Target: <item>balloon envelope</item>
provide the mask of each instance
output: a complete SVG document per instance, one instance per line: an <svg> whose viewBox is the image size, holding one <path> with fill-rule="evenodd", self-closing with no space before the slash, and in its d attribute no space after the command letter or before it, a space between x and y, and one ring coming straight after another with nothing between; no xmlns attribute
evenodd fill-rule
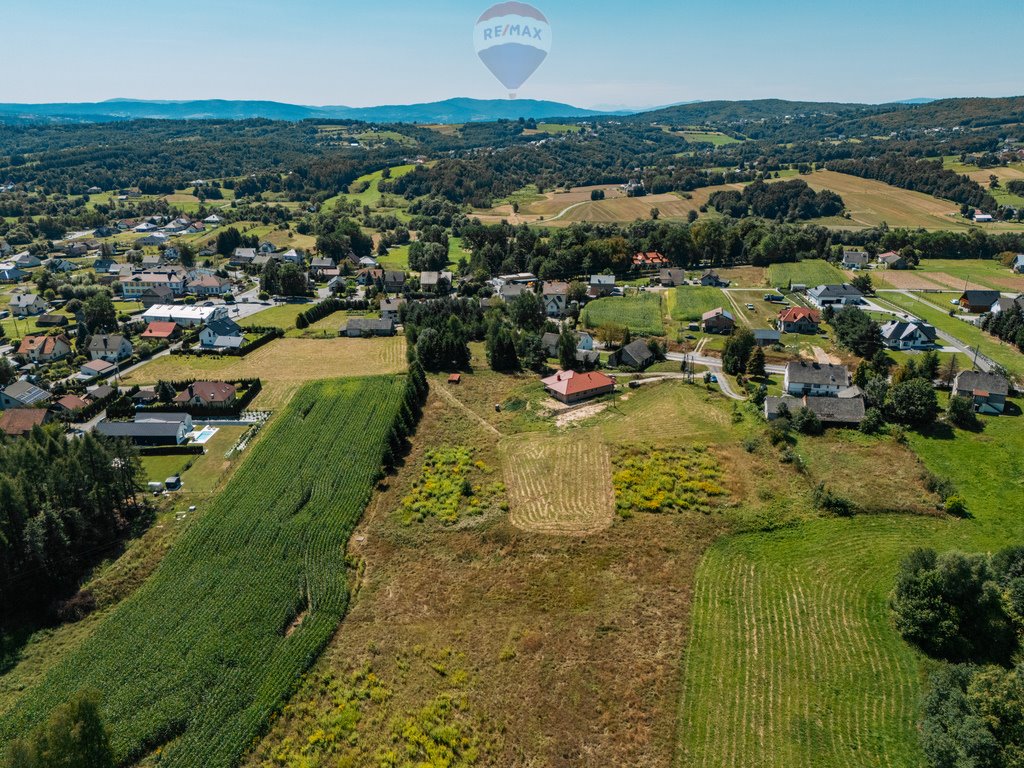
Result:
<svg viewBox="0 0 1024 768"><path fill-rule="evenodd" d="M529 5L518 2L504 2L490 7L478 20L474 30L474 41L475 49L482 61L505 87L512 91L518 89L537 69L549 53L551 41L551 29L547 20L541 12Z"/></svg>

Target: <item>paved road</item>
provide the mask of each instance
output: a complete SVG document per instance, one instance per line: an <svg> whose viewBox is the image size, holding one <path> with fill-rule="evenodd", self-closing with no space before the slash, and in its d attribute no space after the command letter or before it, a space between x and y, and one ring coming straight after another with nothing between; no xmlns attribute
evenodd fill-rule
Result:
<svg viewBox="0 0 1024 768"><path fill-rule="evenodd" d="M746 395L741 395L734 390L728 376L723 372L721 359L703 355L684 355L680 353L666 353L666 359L681 362L687 359L696 365L701 365L706 367L716 376L719 387L723 394L733 399L742 401L747 399ZM781 374L785 372L785 367L776 365L766 365L766 371L771 374ZM650 374L651 377L662 378L685 378L685 373L677 374Z"/></svg>

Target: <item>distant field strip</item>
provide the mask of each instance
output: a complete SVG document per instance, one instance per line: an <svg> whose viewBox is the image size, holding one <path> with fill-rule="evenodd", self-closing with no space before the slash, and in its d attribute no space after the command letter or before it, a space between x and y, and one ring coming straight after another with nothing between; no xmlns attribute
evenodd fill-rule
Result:
<svg viewBox="0 0 1024 768"><path fill-rule="evenodd" d="M344 547L366 504L380 470L387 438L403 401L405 377L321 381L304 387L272 424L221 493L169 553L145 585L104 620L97 630L0 718L0 750L76 692L90 687L103 692L103 714L119 764L134 764L161 748L160 766L226 768L236 764L334 632L348 605Z"/></svg>
<svg viewBox="0 0 1024 768"><path fill-rule="evenodd" d="M850 521L822 520L783 534L736 537L722 541L708 552L698 571L691 642L686 657L676 765L696 768L730 766L775 768L839 766L920 766L916 728L919 696L917 659L889 625L887 595L899 553L915 545L915 528L932 524L905 518L861 519Z"/></svg>
<svg viewBox="0 0 1024 768"><path fill-rule="evenodd" d="M511 507L510 521L523 530L541 533L582 535L602 530L611 524L613 517L612 469L608 450L595 433L577 432L563 437L546 437L531 435L506 441L502 446Z"/></svg>

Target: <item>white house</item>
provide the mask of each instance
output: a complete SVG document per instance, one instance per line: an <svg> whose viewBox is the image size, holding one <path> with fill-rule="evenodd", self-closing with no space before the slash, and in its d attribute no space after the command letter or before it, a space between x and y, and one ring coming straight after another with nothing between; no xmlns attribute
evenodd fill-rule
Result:
<svg viewBox="0 0 1024 768"><path fill-rule="evenodd" d="M123 297L136 299L141 297L149 288L164 287L169 288L174 296L180 296L185 294L187 285L188 273L182 268L151 270L124 275L119 278L119 286Z"/></svg>
<svg viewBox="0 0 1024 768"><path fill-rule="evenodd" d="M1019 274L1024 274L1024 254L1017 254L1013 263L1012 262L1012 267L1013 271Z"/></svg>
<svg viewBox="0 0 1024 768"><path fill-rule="evenodd" d="M173 322L184 328L190 328L205 324L212 321L228 317L228 308L222 305L209 307L194 305L170 305L158 304L149 308L142 314L141 319L147 323L158 322Z"/></svg>
<svg viewBox="0 0 1024 768"><path fill-rule="evenodd" d="M245 341L244 334L239 325L226 317L211 321L204 327L200 334L200 343L203 348L212 349L228 349L242 347Z"/></svg>
<svg viewBox="0 0 1024 768"><path fill-rule="evenodd" d="M545 312L549 317L561 317L565 315L568 305L568 298L569 284L565 282L553 281L549 281L544 284L542 291L542 296L544 304Z"/></svg>
<svg viewBox="0 0 1024 768"><path fill-rule="evenodd" d="M847 389L850 385L851 379L848 369L841 365L822 364L808 361L797 361L788 363L785 371L783 388L786 393L796 397L815 396L837 397L841 391Z"/></svg>
<svg viewBox="0 0 1024 768"><path fill-rule="evenodd" d="M25 294L16 294L11 297L9 305L12 312L16 317L24 317L43 313L46 309L46 303L39 295L31 293Z"/></svg>
<svg viewBox="0 0 1024 768"><path fill-rule="evenodd" d="M128 338L120 334L96 334L91 337L88 347L88 351L92 360L103 360L111 363L115 363L131 356L134 348Z"/></svg>
<svg viewBox="0 0 1024 768"><path fill-rule="evenodd" d="M884 324L881 328L882 341L884 346L892 350L923 349L930 348L935 345L936 331L934 327L926 323L920 322L910 322L893 320Z"/></svg>
<svg viewBox="0 0 1024 768"><path fill-rule="evenodd" d="M827 306L844 306L859 305L863 303L863 293L848 283L840 285L820 285L807 291L807 297L814 305L821 309Z"/></svg>

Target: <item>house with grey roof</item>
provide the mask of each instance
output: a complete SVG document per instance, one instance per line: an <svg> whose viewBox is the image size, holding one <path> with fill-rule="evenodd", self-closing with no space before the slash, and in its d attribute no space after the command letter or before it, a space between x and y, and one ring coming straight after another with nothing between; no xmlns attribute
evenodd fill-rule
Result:
<svg viewBox="0 0 1024 768"><path fill-rule="evenodd" d="M244 333L240 326L229 318L223 317L208 322L200 333L200 345L207 349L228 349L239 348L245 344Z"/></svg>
<svg viewBox="0 0 1024 768"><path fill-rule="evenodd" d="M783 392L796 397L810 396L815 397L837 397L840 391L850 386L851 379L848 367L841 365L825 364L803 360L791 362L787 365L784 376Z"/></svg>
<svg viewBox="0 0 1024 768"><path fill-rule="evenodd" d="M192 417L186 413L146 413L138 416L132 421L101 421L96 427L96 432L103 436L128 440L137 446L159 446L184 444L193 427Z"/></svg>
<svg viewBox="0 0 1024 768"><path fill-rule="evenodd" d="M827 306L855 306L863 303L863 293L852 285L846 283L837 285L819 285L807 291L807 297L818 309L823 309Z"/></svg>
<svg viewBox="0 0 1024 768"><path fill-rule="evenodd" d="M815 397L805 396L800 398L785 395L781 397L769 397L764 400L764 416L769 422L788 412L791 416L806 407L817 416L823 425L857 427L863 421L866 409L863 397L843 398Z"/></svg>
<svg viewBox="0 0 1024 768"><path fill-rule="evenodd" d="M953 389L953 395L971 400L975 411L979 413L991 415L998 415L1003 414L1010 387L1008 380L1000 374L966 370L960 372L954 380Z"/></svg>
<svg viewBox="0 0 1024 768"><path fill-rule="evenodd" d="M29 407L48 401L51 397L49 393L26 380L22 379L14 382L0 392L0 409L19 408Z"/></svg>
<svg viewBox="0 0 1024 768"><path fill-rule="evenodd" d="M882 342L886 348L896 350L919 349L927 349L935 346L937 336L936 329L927 323L895 320L891 320L880 327Z"/></svg>
<svg viewBox="0 0 1024 768"><path fill-rule="evenodd" d="M345 327L341 331L341 336L354 337L391 336L395 335L395 325L392 320L383 318L350 318Z"/></svg>
<svg viewBox="0 0 1024 768"><path fill-rule="evenodd" d="M637 339L612 353L609 357L609 367L624 367L641 370L652 364L656 358L645 339Z"/></svg>

